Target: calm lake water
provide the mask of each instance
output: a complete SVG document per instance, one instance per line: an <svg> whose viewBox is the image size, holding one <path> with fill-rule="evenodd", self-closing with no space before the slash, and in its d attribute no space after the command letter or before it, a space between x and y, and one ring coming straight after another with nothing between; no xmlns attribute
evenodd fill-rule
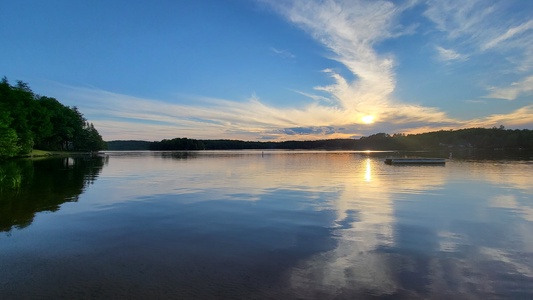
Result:
<svg viewBox="0 0 533 300"><path fill-rule="evenodd" d="M452 159L444 166L388 166L382 160L392 153L341 152L255 151L207 152L111 152L104 158L60 158L12 161L0 165L0 177L4 178L0 187L0 299L155 299L359 299L363 298L426 299L533 299L533 156L523 152L518 159L501 155L487 159L468 157Z"/></svg>

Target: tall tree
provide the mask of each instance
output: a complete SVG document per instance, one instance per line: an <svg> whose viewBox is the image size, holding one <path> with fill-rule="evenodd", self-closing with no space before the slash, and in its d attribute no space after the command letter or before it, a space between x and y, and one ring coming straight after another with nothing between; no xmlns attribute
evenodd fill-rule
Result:
<svg viewBox="0 0 533 300"><path fill-rule="evenodd" d="M15 130L9 127L10 123L11 123L9 118L5 112L0 112L0 159L12 157L16 155L20 151L20 147L17 142L18 142L18 138Z"/></svg>
<svg viewBox="0 0 533 300"><path fill-rule="evenodd" d="M83 151L96 151L101 150L106 148L106 144L92 123L85 122L81 133L77 134L73 144L76 150Z"/></svg>
<svg viewBox="0 0 533 300"><path fill-rule="evenodd" d="M10 127L11 129L15 130L18 138L17 145L19 146L22 153L27 153L31 151L34 143L33 138L33 134L29 125L29 110L34 103L34 95L28 85L20 81L18 81L16 86L11 87L5 77L0 83L0 104L3 112L7 112L12 121Z"/></svg>

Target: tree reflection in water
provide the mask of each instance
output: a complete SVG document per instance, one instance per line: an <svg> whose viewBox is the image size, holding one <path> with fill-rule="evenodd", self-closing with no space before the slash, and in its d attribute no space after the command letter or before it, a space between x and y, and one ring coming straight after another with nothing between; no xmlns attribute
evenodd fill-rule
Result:
<svg viewBox="0 0 533 300"><path fill-rule="evenodd" d="M15 228L24 228L31 224L36 213L43 211L57 211L62 203L69 202L76 202L85 188L96 180L105 163L105 159L101 157L92 157L80 156L78 157L71 157L51 158L35 160L12 160L0 164L0 231L9 231Z"/></svg>

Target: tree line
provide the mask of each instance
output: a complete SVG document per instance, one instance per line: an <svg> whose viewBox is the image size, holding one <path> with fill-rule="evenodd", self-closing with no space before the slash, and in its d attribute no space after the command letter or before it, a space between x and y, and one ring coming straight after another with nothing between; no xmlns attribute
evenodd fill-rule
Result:
<svg viewBox="0 0 533 300"><path fill-rule="evenodd" d="M37 95L30 88L27 83L19 81L12 86L5 76L0 82L0 159L27 154L34 149L62 151L97 151L105 148L106 144L92 123L88 122L76 107L67 107L54 98Z"/></svg>
<svg viewBox="0 0 533 300"><path fill-rule="evenodd" d="M165 139L158 142L151 142L148 146L148 150L226 150L251 149L334 149L339 150L352 148L354 140L348 139L337 139L310 141L290 141L276 142L270 141L266 142L254 141L228 140L199 140L184 138L169 139L171 140Z"/></svg>
<svg viewBox="0 0 533 300"><path fill-rule="evenodd" d="M445 130L416 134L405 134L399 133L393 134L379 133L357 139L334 139L307 141L284 141L280 142L268 141L264 142L256 141L226 140L200 140L185 138L166 139L154 142L138 141L113 141L108 143L109 150L228 150L251 149L294 149L351 150L438 150L452 148L499 149L533 149L533 130L524 129L508 130L501 126L497 128L472 128L456 130Z"/></svg>

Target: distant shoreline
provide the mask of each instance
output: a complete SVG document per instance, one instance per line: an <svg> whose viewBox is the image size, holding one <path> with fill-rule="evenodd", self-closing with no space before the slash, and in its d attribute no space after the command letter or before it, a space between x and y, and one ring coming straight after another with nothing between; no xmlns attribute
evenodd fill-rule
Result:
<svg viewBox="0 0 533 300"><path fill-rule="evenodd" d="M357 139L333 139L298 141L249 141L220 139L216 140L202 140L183 138L166 139L152 142L139 140L118 140L106 142L108 150L232 150L274 149L281 150L357 150L361 151L368 150L394 150L398 151L415 150L445 150L464 149L505 150L533 149L533 130L526 129L518 130L509 130L502 126L498 128L474 128L455 130L446 130L417 134L411 134L407 135L399 133L391 135L384 133L379 133Z"/></svg>

